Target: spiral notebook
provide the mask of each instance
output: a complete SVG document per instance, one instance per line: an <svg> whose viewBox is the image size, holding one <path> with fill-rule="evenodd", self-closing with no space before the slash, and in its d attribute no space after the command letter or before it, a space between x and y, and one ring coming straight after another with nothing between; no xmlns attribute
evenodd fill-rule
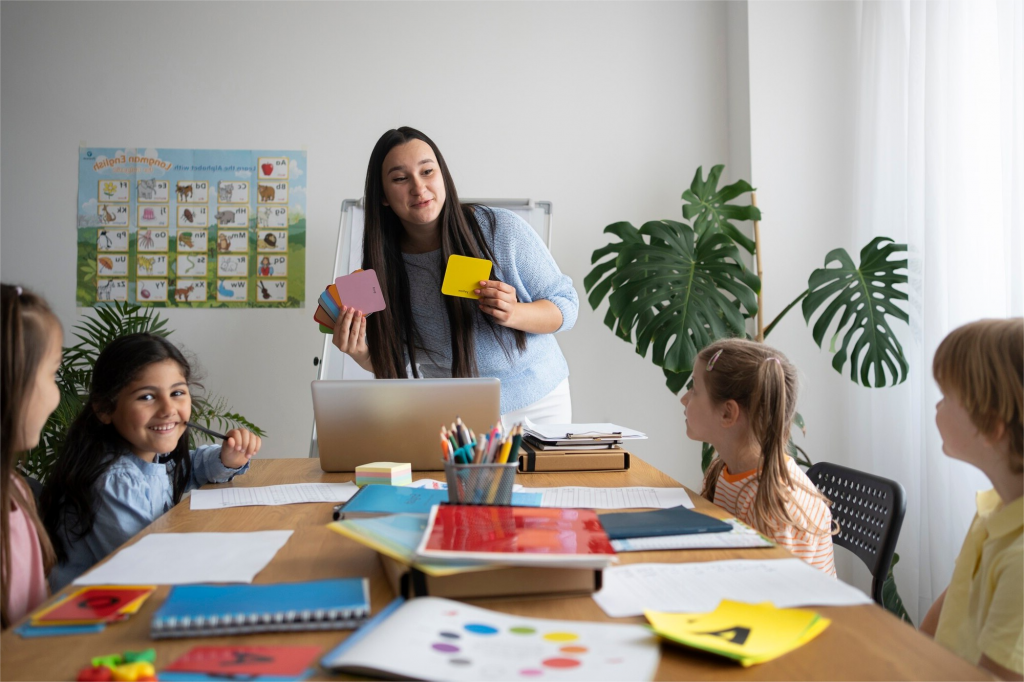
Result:
<svg viewBox="0 0 1024 682"><path fill-rule="evenodd" d="M173 587L166 600L151 620L151 638L163 638L209 636L281 631L352 629L359 627L370 614L368 582L365 578L342 578L316 581L262 585L186 585Z"/></svg>

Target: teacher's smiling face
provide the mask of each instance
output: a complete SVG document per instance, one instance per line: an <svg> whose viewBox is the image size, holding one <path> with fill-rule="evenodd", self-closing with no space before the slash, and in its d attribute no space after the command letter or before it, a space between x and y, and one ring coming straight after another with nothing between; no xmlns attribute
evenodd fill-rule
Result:
<svg viewBox="0 0 1024 682"><path fill-rule="evenodd" d="M391 207L411 235L423 236L436 230L440 214L446 198L444 182L438 162L431 147L421 140L413 139L390 150L385 158L382 169L385 205Z"/></svg>

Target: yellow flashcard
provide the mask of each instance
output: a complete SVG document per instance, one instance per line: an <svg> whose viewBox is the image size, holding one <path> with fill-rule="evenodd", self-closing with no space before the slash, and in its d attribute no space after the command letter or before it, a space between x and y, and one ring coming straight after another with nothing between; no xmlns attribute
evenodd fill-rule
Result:
<svg viewBox="0 0 1024 682"><path fill-rule="evenodd" d="M645 615L656 633L665 638L682 644L737 660L744 667L774 659L801 646L815 637L829 625L830 621L815 612L801 609L779 609L770 603L752 604L724 600L710 613L682 614L645 611Z"/></svg>
<svg viewBox="0 0 1024 682"><path fill-rule="evenodd" d="M476 299L480 297L473 291L480 288L480 282L490 279L492 264L489 260L467 257L453 254L449 258L441 290L446 295Z"/></svg>

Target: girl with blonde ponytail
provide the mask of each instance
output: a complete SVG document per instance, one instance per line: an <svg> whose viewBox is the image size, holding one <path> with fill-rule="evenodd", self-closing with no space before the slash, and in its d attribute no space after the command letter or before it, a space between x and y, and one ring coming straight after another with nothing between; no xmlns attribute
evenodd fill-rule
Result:
<svg viewBox="0 0 1024 682"><path fill-rule="evenodd" d="M725 509L807 562L835 577L832 536L835 532L828 501L818 491L805 474L786 452L797 396L796 370L783 354L762 343L739 339L728 339L712 343L698 354L689 389L681 400L685 410L687 437L714 445L716 456L705 473L701 495Z"/></svg>

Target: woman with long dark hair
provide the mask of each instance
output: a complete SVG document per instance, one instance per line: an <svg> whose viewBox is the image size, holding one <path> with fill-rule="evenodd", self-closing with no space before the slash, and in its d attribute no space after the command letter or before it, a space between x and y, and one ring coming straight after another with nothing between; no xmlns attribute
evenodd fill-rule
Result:
<svg viewBox="0 0 1024 682"><path fill-rule="evenodd" d="M580 306L570 278L561 273L541 239L528 224L511 211L461 203L447 165L435 143L416 129L404 127L385 132L372 150L366 177L362 268L375 270L388 308L369 317L343 306L334 331L334 344L378 378L497 376L501 381L501 413L506 421L525 418L552 423L572 422L567 364L552 334L572 328ZM489 260L493 263L492 279L480 281L477 300L442 295L441 286L448 259L453 254Z"/></svg>

